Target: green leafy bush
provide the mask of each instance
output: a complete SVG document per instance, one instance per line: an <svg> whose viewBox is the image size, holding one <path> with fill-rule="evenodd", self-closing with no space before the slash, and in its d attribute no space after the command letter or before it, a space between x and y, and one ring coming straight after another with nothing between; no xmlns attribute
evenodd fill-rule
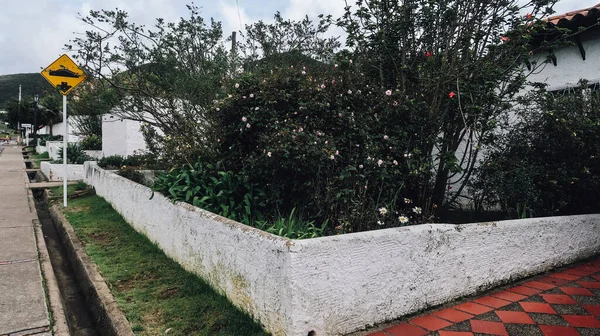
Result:
<svg viewBox="0 0 600 336"><path fill-rule="evenodd" d="M81 141L81 145L84 150L102 150L102 139L100 136L94 135L90 135L86 137Z"/></svg>
<svg viewBox="0 0 600 336"><path fill-rule="evenodd" d="M419 197L419 191L427 182L422 173L429 170L428 158L421 156L422 150L415 134L426 124L426 117L421 111L426 107L421 103L401 97L395 91L372 88L362 82L360 74L348 60L340 60L338 67L329 72L311 73L309 69L275 68L263 73L249 73L231 84L231 94L215 103L209 135L217 145L214 149L215 155L229 170L248 176L248 182L265 190L265 201L273 216L277 213L289 213L298 208L306 217L318 223L328 222L332 232L351 232L406 224L406 217L413 224L423 220L413 210L412 199ZM383 217L379 211L380 207L387 210ZM172 140L176 143L181 140L173 136Z"/></svg>
<svg viewBox="0 0 600 336"><path fill-rule="evenodd" d="M250 225L256 220L260 220L265 205L263 202L265 195L263 191L252 186L249 182L247 176L241 175L236 175L231 171L225 171L221 165L214 166L209 164L197 163L193 165L187 165L179 169L166 173L159 173L153 186L153 190L160 192L174 200L186 202L231 219Z"/></svg>
<svg viewBox="0 0 600 336"><path fill-rule="evenodd" d="M92 161L93 159L85 153L83 148L80 144L76 143L68 143L67 150L67 164L82 164L86 161ZM63 151L62 146L58 151L59 160L53 161L56 163L62 163Z"/></svg>
<svg viewBox="0 0 600 336"><path fill-rule="evenodd" d="M120 155L114 155L101 158L98 162L99 166L105 169L112 170L116 170L128 168L150 168L149 160L147 156L143 155L133 155L125 157Z"/></svg>
<svg viewBox="0 0 600 336"><path fill-rule="evenodd" d="M53 136L49 135L40 135L39 138L39 146L46 146L46 142L49 141L61 141L63 140L63 136L61 135L57 135Z"/></svg>
<svg viewBox="0 0 600 336"><path fill-rule="evenodd" d="M478 173L478 179L475 186L480 192L480 196L487 206L500 205L502 209L514 218L537 216L562 215L600 212L600 93L589 89L585 87L561 94L542 92L540 96L531 98L532 103L520 115L522 121L503 136L500 147L488 154Z"/></svg>

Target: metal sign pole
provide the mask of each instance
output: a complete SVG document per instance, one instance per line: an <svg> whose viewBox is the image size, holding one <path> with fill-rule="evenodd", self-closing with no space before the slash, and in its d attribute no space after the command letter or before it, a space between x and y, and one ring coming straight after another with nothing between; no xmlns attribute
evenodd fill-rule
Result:
<svg viewBox="0 0 600 336"><path fill-rule="evenodd" d="M64 125L63 148L63 163L64 167L63 184L63 203L64 207L67 207L67 174L68 170L67 163L67 147L68 131L67 108L67 96L63 94L63 119Z"/></svg>

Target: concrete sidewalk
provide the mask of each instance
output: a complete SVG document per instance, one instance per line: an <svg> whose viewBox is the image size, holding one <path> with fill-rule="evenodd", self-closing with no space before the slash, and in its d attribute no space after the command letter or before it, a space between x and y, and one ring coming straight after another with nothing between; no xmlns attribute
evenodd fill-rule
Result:
<svg viewBox="0 0 600 336"><path fill-rule="evenodd" d="M26 179L21 148L20 146L11 146L6 148L0 154L0 335L49 335L49 319L42 279L35 236L34 223L36 216L35 209L30 208L26 186Z"/></svg>

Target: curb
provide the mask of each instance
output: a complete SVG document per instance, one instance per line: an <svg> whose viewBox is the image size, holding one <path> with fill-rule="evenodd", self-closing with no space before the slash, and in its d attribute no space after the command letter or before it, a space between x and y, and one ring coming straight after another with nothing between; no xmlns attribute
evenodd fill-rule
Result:
<svg viewBox="0 0 600 336"><path fill-rule="evenodd" d="M71 336L57 280L52 266L36 208L33 194L30 188L30 181L26 172L23 175L27 192L28 206L34 218L32 221L38 253L38 259L41 275L44 283L43 288L47 297L46 305L51 323L51 331L54 336ZM23 161L23 169L26 168Z"/></svg>
<svg viewBox="0 0 600 336"><path fill-rule="evenodd" d="M82 243L75 233L71 225L66 218L63 213L59 210L57 205L52 205L49 209L49 214L53 221L59 236L74 270L76 277L81 287L92 314L97 324L97 328L102 335L113 336L134 336L130 324L123 313L119 308L106 283L100 273L96 265L91 261L84 248Z"/></svg>

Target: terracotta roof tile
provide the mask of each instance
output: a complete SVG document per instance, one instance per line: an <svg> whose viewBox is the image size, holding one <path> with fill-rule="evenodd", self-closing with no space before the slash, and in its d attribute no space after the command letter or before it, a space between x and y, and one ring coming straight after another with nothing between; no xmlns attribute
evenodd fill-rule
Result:
<svg viewBox="0 0 600 336"><path fill-rule="evenodd" d="M564 24L570 22L574 18L581 15L581 16L585 17L592 13L596 13L600 12L600 3L592 7L577 10L568 12L563 14L551 16L546 19L547 22L554 25L558 25L560 23Z"/></svg>

